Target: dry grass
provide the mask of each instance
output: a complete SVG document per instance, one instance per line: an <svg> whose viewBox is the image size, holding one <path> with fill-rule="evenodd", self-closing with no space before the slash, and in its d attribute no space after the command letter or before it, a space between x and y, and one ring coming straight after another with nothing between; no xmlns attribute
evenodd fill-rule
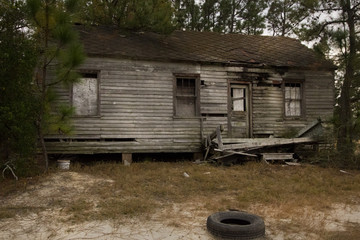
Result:
<svg viewBox="0 0 360 240"><path fill-rule="evenodd" d="M104 186L93 186L92 193L101 197L98 206L97 218L118 218L124 215L141 215L153 213L157 208L179 203L190 202L201 203L203 208L210 211L233 209L245 210L253 206L276 206L282 209L278 217L301 213L302 209L298 206L306 206L314 210L322 211L330 208L332 204L337 203L360 204L360 175L356 172L352 175L342 173L336 169L326 169L308 165L299 167L270 166L259 163L250 163L243 166L223 167L217 167L210 165L196 165L187 162L171 163L134 163L129 168L119 164L103 163L88 167L74 169L100 177L113 179L115 183ZM184 171L189 174L189 179L183 176Z"/></svg>
<svg viewBox="0 0 360 240"><path fill-rule="evenodd" d="M345 231L340 231L324 232L323 237L324 235L324 239L329 240L358 240L360 235L360 224L349 224Z"/></svg>
<svg viewBox="0 0 360 240"><path fill-rule="evenodd" d="M111 179L111 182L106 181L90 183L86 191L81 191L67 201L57 200L55 195L53 201L68 217L64 220L75 223L92 220L115 220L120 221L125 218L132 217L150 218L153 214L160 214L164 218L169 219L168 224L175 226L182 224L175 219L170 219L173 213L172 206L178 206L186 208L190 206L193 212L202 211L206 215L212 212L230 209L235 209L249 211L264 216L266 221L272 223L268 231L297 232L300 228L304 233L304 239L311 239L313 233L324 237L320 239L356 239L360 238L359 226L348 225L346 231L330 232L323 230L327 223L325 214L314 215L314 213L324 213L331 210L334 204L360 205L360 172L354 171L349 174L342 173L337 169L321 168L316 166L306 165L295 167L275 165L267 165L260 163L249 163L241 166L225 167L218 167L211 165L196 165L189 162L175 162L171 163L161 162L135 163L128 167L114 163L100 163L90 166L73 165L71 171L89 175L97 179ZM0 219L12 217L19 212L19 209L0 208ZM10 189L1 188L0 195L6 195L14 191ZM20 211L36 211L30 207ZM308 219L317 218L317 224ZM184 172L188 173L189 177L184 177ZM24 187L15 186L22 191ZM288 239L294 239L290 234Z"/></svg>

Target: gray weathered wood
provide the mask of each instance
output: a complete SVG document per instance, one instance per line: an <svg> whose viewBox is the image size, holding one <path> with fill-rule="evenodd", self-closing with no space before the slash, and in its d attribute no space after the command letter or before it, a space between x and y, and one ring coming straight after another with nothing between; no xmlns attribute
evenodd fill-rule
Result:
<svg viewBox="0 0 360 240"><path fill-rule="evenodd" d="M235 151L227 150L215 149L215 151L222 152L226 154L230 154L241 155L252 157L258 157L257 155L248 153Z"/></svg>
<svg viewBox="0 0 360 240"><path fill-rule="evenodd" d="M223 149L226 150L243 149L256 148L261 147L274 146L291 144L310 143L315 141L311 138L293 138L289 139L283 138L258 138L256 139L249 139L246 142L246 138L244 143L236 144L228 144L224 145Z"/></svg>
<svg viewBox="0 0 360 240"><path fill-rule="evenodd" d="M293 159L293 153L262 153L262 158L265 160L289 160Z"/></svg>
<svg viewBox="0 0 360 240"><path fill-rule="evenodd" d="M216 128L216 132L218 144L219 149L222 149L223 147L221 132L222 130L223 132L224 127L223 129L222 125L221 125Z"/></svg>
<svg viewBox="0 0 360 240"><path fill-rule="evenodd" d="M302 129L320 116L324 119L332 115L334 102L333 77L332 73L328 71L290 69L282 75L274 68L262 68L252 67L246 68L236 65L211 65L195 63L164 62L101 58L88 58L81 68L83 70L98 70L99 86L99 94L98 117L76 117L72 119L75 130L71 136L63 136L56 133L46 136L50 140L62 139L58 142L47 142L49 153L67 153L148 152L197 152L201 150L201 137L210 134L218 125L223 125L222 140L226 148L227 141L224 137L229 134L228 118L228 81L236 82L247 82L251 88L251 118L248 123L252 136L270 136L279 137L290 128ZM200 118L174 118L173 93L174 73L195 74L199 75L202 84L199 88L200 112L203 119L201 124ZM305 118L296 119L288 119L284 118L283 90L280 83L286 78L296 79L302 77L304 81ZM53 89L58 95L58 105L71 103L70 89L58 85ZM266 144L273 140L259 139L233 143L238 144L249 144L253 147L253 141ZM242 77L246 75L254 77L260 74L268 75L268 79L258 80L254 79L250 80ZM135 139L135 142L121 142L121 139ZM119 139L119 142L109 142L105 139ZM76 142L77 139L90 140L87 142ZM68 139L75 141L69 144Z"/></svg>

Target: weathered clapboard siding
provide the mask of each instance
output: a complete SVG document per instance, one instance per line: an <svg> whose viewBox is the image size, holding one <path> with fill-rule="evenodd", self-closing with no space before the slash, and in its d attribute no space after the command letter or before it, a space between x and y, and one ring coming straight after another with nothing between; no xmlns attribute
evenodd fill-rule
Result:
<svg viewBox="0 0 360 240"><path fill-rule="evenodd" d="M177 64L154 62L123 60L89 58L81 69L98 71L100 98L99 116L89 117L76 117L72 119L74 131L71 136L60 136L64 139L72 139L72 142L47 142L50 153L78 153L85 152L89 153L112 152L148 152L159 151L170 152L183 151L194 152L199 151L201 141L200 118L174 118L173 97L173 89L174 73L184 73L199 74L199 64ZM61 103L70 104L70 90L61 88L56 88ZM82 138L97 139L93 141L82 142L77 140ZM52 137L61 137L54 134Z"/></svg>
<svg viewBox="0 0 360 240"><path fill-rule="evenodd" d="M184 63L169 63L161 62L89 58L81 69L99 71L99 116L87 117L76 117L72 119L74 130L71 136L53 135L48 136L49 139L61 138L62 142L50 141L47 145L50 153L103 153L162 152L198 152L201 148L201 138L212 132L220 124L224 126L223 136L228 136L228 87L229 81L250 82L251 94L250 98L251 118L250 127L252 131L252 136L279 136L290 128L302 128L318 117L331 116L333 109L334 97L332 73L325 71L291 71L281 75L271 68L246 68L235 66L207 65ZM184 118L174 117L174 73L185 74L199 74L201 83L200 88L200 116L195 118ZM298 119L285 119L284 114L284 91L281 85L284 78L300 78L304 80L304 95L305 117ZM55 90L59 96L59 103L69 104L71 90L64 88L56 88Z"/></svg>
<svg viewBox="0 0 360 240"><path fill-rule="evenodd" d="M279 136L291 128L300 129L311 123L315 119L320 117L324 120L332 115L333 111L334 97L333 77L330 71L305 71L292 73L288 73L282 78L287 78L290 76L295 79L303 80L304 88L303 100L305 115L298 119L288 119L284 117L284 101L283 90L278 86L259 87L255 86L253 88L253 135L267 133L270 135Z"/></svg>
<svg viewBox="0 0 360 240"><path fill-rule="evenodd" d="M253 136L261 135L265 134L265 136L270 135L276 135L277 131L278 133L282 127L283 115L283 104L282 89L278 87L270 86L253 86L253 99L252 97L253 105Z"/></svg>
<svg viewBox="0 0 360 240"><path fill-rule="evenodd" d="M205 136L211 133L220 125L224 126L224 131L221 133L225 136L226 136L228 131L227 124L227 117L204 117L203 121L204 131L204 136Z"/></svg>
<svg viewBox="0 0 360 240"><path fill-rule="evenodd" d="M228 104L228 98L227 94L228 88L226 67L214 65L201 65L201 79L203 83L200 90L201 90L201 113L203 117L203 135L205 136L213 132L216 127L220 125L224 126L223 134L226 136L228 132L227 122ZM224 116L217 116L222 115Z"/></svg>
<svg viewBox="0 0 360 240"><path fill-rule="evenodd" d="M309 118L319 118L321 115L323 119L327 117L328 118L332 116L334 103L335 99L334 87L333 76L331 72L319 71L309 71L305 73L306 80L305 87L306 113Z"/></svg>

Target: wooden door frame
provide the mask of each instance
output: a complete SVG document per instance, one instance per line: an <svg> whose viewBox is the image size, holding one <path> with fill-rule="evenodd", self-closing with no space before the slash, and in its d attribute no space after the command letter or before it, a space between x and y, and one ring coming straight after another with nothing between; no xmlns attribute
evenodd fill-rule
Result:
<svg viewBox="0 0 360 240"><path fill-rule="evenodd" d="M232 132L231 117L232 110L231 105L232 107L231 92L231 85L246 85L248 90L247 98L248 108L248 114L247 118L248 122L247 130L248 138L252 138L253 134L252 127L252 86L251 82L235 80L228 80L228 87L227 91L228 99L228 136L230 137L232 136Z"/></svg>

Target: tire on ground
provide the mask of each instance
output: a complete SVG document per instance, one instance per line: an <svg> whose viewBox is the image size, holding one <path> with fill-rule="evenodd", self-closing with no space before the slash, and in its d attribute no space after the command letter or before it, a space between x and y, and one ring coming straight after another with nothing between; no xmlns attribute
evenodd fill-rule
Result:
<svg viewBox="0 0 360 240"><path fill-rule="evenodd" d="M262 237L265 235L265 226L264 222L262 218L256 215L243 212L233 211L228 211L224 212L218 212L213 214L208 217L207 222L207 228L209 232L215 236L220 237L224 239L235 239L233 240L242 239L254 239Z"/></svg>

